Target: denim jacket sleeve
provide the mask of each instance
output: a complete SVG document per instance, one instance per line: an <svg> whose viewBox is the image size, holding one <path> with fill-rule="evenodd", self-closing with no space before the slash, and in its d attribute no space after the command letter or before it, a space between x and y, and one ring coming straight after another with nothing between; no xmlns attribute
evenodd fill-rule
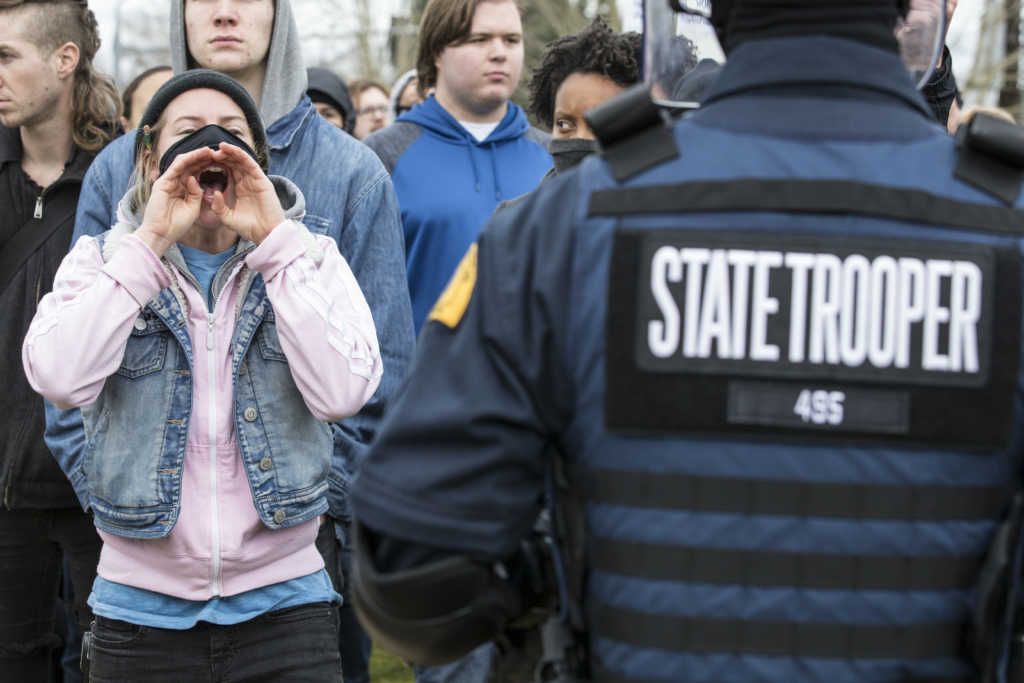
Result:
<svg viewBox="0 0 1024 683"><path fill-rule="evenodd" d="M96 158L90 166L84 178L78 202L72 245L83 235L96 236L108 230L116 221L116 212L118 203L127 190L133 166L132 152L134 135L129 133L111 142Z"/></svg>
<svg viewBox="0 0 1024 683"><path fill-rule="evenodd" d="M83 466L83 458L85 447L85 435L82 415L80 409L62 410L44 398L45 420L44 441L64 473L68 478L83 509L88 511L90 499L87 480Z"/></svg>
<svg viewBox="0 0 1024 683"><path fill-rule="evenodd" d="M384 372L377 391L360 413L340 423L333 423L335 456L332 461L331 484L328 496L332 517L343 520L348 520L348 488L359 462L374 436L390 399L407 373L415 343L405 264L405 247L397 198L390 178L376 157L370 154L379 170L348 205L338 247L348 261L371 309L378 336Z"/></svg>

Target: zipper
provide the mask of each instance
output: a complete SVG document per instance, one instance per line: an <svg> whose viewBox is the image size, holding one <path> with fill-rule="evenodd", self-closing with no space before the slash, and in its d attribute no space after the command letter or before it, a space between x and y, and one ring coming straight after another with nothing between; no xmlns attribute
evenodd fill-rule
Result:
<svg viewBox="0 0 1024 683"><path fill-rule="evenodd" d="M211 565L211 590L214 597L221 596L221 584L220 530L217 491L217 406L214 388L216 384L216 362L214 338L215 314L219 299L219 293L213 297L212 311L207 310L207 339L206 344L208 371L208 408L209 412L208 435L211 450L209 472L210 483ZM245 254L236 254L224 264L214 277L213 289L216 290L217 278L224 272L230 272L236 260L242 258ZM199 290L199 282L186 266L180 271ZM205 295L200 293L205 300Z"/></svg>
<svg viewBox="0 0 1024 683"><path fill-rule="evenodd" d="M40 193L36 200L34 212L33 216L36 220L43 218L43 197L45 191Z"/></svg>
<svg viewBox="0 0 1024 683"><path fill-rule="evenodd" d="M208 427L211 452L210 459L211 540L212 546L212 575L211 579L213 596L220 596L220 574L221 570L219 517L217 493L217 436L216 432L217 416L216 393L214 389L216 385L216 370L214 348L214 312L207 312L208 324L207 351L208 373L208 399L209 421ZM216 311L216 298L213 307Z"/></svg>

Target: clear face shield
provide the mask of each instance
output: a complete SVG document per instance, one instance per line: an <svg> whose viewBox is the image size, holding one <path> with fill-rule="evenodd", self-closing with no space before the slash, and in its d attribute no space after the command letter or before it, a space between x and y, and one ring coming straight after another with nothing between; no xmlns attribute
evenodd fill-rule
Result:
<svg viewBox="0 0 1024 683"><path fill-rule="evenodd" d="M941 57L944 47L946 31L946 0L911 0L908 15L897 22L896 35L899 44L901 56L919 90L923 88L932 75Z"/></svg>
<svg viewBox="0 0 1024 683"><path fill-rule="evenodd" d="M644 80L656 104L663 107L686 110L698 108L703 92L726 59L710 20L711 0L645 0L644 5Z"/></svg>
<svg viewBox="0 0 1024 683"><path fill-rule="evenodd" d="M712 0L645 0L644 5L644 81L657 105L667 108L685 110L698 108L705 90L726 60L724 51L719 43L716 32L710 21ZM944 45L946 26L945 0L911 0L908 15L897 22L896 34L901 56L918 88L923 87L931 76L941 56Z"/></svg>

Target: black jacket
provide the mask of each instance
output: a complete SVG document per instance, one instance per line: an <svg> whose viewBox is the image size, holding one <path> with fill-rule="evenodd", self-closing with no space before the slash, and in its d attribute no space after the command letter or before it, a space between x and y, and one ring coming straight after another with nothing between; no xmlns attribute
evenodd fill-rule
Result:
<svg viewBox="0 0 1024 683"><path fill-rule="evenodd" d="M57 268L68 251L73 230L76 204L83 177L95 154L78 149L61 177L43 191L42 218L25 217L33 221L23 229L53 231L48 239L27 258L4 289L0 291L0 316L5 328L0 337L0 370L4 379L0 396L0 506L7 509L26 508L44 509L79 506L78 501L69 482L44 444L44 416L43 399L31 389L25 377L21 360L22 343L40 298L51 290ZM11 182L11 174L20 173L21 145L19 131L0 126L0 187L5 187ZM13 223L2 227L0 234L12 234L26 224L14 211L0 207L0 220ZM10 244L6 241L0 247L0 252Z"/></svg>

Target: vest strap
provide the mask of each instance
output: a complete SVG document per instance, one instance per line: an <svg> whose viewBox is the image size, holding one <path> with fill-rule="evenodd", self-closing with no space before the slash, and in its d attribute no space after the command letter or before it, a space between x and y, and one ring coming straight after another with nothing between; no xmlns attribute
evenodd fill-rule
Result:
<svg viewBox="0 0 1024 683"><path fill-rule="evenodd" d="M962 622L901 625L876 625L730 619L694 618L644 612L598 604L593 609L592 623L599 624L599 636L640 647L661 649L674 652L725 653L816 658L878 659L918 659L947 658L963 651L966 627Z"/></svg>
<svg viewBox="0 0 1024 683"><path fill-rule="evenodd" d="M676 546L599 538L592 538L589 544L590 565L593 569L646 579L754 586L785 586L809 589L913 591L966 590L976 581L984 558L980 556L914 556L800 553L752 550L726 550L704 547Z"/></svg>
<svg viewBox="0 0 1024 683"><path fill-rule="evenodd" d="M922 190L890 187L847 180L735 179L720 181L700 181L641 187L632 187L603 190L593 193L589 207L588 216L622 216L646 214L722 212L775 212L809 214L855 215L973 230L1019 235L1024 232L1024 213L1016 209L954 200Z"/></svg>
<svg viewBox="0 0 1024 683"><path fill-rule="evenodd" d="M587 502L645 508L680 509L707 512L766 515L907 521L990 520L1000 518L1012 495L1009 487L910 486L833 483L707 476L659 472L635 472L598 468L574 467L572 479L582 485Z"/></svg>

